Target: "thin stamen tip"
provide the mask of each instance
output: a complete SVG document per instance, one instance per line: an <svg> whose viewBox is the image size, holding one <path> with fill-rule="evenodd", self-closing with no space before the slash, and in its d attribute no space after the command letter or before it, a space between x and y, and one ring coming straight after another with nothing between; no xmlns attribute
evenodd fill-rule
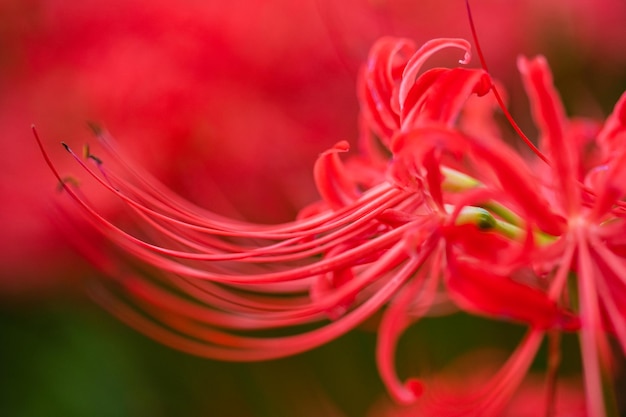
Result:
<svg viewBox="0 0 626 417"><path fill-rule="evenodd" d="M88 121L87 124L88 128L92 131L94 135L99 136L101 136L103 132L103 128L98 124L97 123L92 121Z"/></svg>
<svg viewBox="0 0 626 417"><path fill-rule="evenodd" d="M466 53L465 51L464 58L458 61L462 65L466 65L470 63L471 59L471 54L468 50Z"/></svg>
<svg viewBox="0 0 626 417"><path fill-rule="evenodd" d="M90 154L89 153L88 158L92 160L98 165L102 165L103 162L102 161L100 158L95 156L95 155Z"/></svg>
<svg viewBox="0 0 626 417"><path fill-rule="evenodd" d="M79 187L80 183L78 179L74 177L70 176L69 176L62 178L62 179L58 184L57 188L57 192L63 192L67 186L67 184L70 184L75 187Z"/></svg>

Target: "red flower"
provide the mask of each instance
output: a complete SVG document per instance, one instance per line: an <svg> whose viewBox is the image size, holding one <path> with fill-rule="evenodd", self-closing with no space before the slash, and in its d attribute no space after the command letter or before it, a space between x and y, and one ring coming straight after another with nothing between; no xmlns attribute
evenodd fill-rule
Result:
<svg viewBox="0 0 626 417"><path fill-rule="evenodd" d="M550 170L544 189L552 202L550 209L566 219L567 224L558 240L545 250L546 256L540 256L537 265L545 274L550 283L549 293L552 299L568 300L579 313L581 320L580 336L589 415L604 416L602 367L608 372L611 365L610 351L607 333L612 333L617 337L623 352L626 352L626 311L621 307L626 297L626 269L619 243L626 232L624 214L624 166L626 151L617 144L626 137L626 95L621 98L601 130L594 136L585 135L578 124L568 121L555 89L552 85L550 70L542 57L531 60L521 60L519 64L533 107L534 117L539 128L541 144L551 162ZM574 288L566 288L569 273L575 273ZM597 148L600 155L597 162L589 157L592 148Z"/></svg>
<svg viewBox="0 0 626 417"><path fill-rule="evenodd" d="M466 41L451 39L433 41L416 50L407 40L386 38L375 45L359 86L363 109L363 153L344 165L337 154L348 149L345 142L320 155L313 172L323 200L305 209L297 221L270 226L232 220L190 204L118 156L107 132L98 132L100 143L109 150L106 158L86 152L87 162L73 155L97 183L124 205L129 218L123 220L105 216L73 184L63 179L48 159L59 181L96 230L110 240L117 255L113 256L88 240L68 220L66 229L80 251L114 281L95 286L92 294L121 319L163 343L194 354L228 360L262 360L294 354L321 345L354 328L389 303L380 327L377 358L381 375L396 400L410 404L422 391L421 383L412 379L403 384L395 376L393 356L397 339L408 325L425 315L433 304L452 301L465 311L528 324L532 331L501 373L507 378L494 395L497 410L523 378L545 330L577 330L578 322L558 298L547 295L541 281L532 277L533 255L563 232L566 226L560 213L553 213L524 160L496 138L475 138L458 129L468 97L487 94L492 83L483 70L437 68L418 74L426 57L451 45L465 52L464 62L470 57ZM373 143L376 134L382 143Z"/></svg>

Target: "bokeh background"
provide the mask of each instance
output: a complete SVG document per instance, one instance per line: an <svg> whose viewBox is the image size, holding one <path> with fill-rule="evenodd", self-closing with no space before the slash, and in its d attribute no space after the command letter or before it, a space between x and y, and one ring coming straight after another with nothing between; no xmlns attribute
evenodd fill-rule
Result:
<svg viewBox="0 0 626 417"><path fill-rule="evenodd" d="M379 416L378 405L386 396L374 365L375 322L326 346L293 358L254 364L230 364L196 358L162 347L118 323L89 300L83 289L94 272L67 247L54 221L53 201L59 198L55 182L36 147L29 127L34 123L61 171L68 174L79 169L58 144L62 139L77 149L93 140L86 123L94 122L109 129L130 157L187 198L218 212L261 222L286 221L316 197L311 167L318 154L339 140L356 141L357 126L356 74L374 40L383 35L409 36L419 43L435 37L470 37L464 0L229 0L83 0L0 0L0 208L0 416ZM479 36L493 76L506 84L513 113L528 132L533 133L515 65L517 55L543 53L549 60L569 113L603 118L626 87L626 3L621 0L473 0L472 5ZM524 332L521 327L455 314L424 320L409 330L399 346L398 365L402 376L427 374L448 366L455 358L486 346L510 351ZM576 339L567 337L563 373L575 375L579 371ZM108 208L107 196L95 196L103 209ZM541 369L545 357L542 353L534 367Z"/></svg>

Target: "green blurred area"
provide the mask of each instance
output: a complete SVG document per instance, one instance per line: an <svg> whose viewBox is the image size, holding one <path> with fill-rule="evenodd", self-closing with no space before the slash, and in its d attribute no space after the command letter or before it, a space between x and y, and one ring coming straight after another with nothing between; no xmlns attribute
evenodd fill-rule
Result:
<svg viewBox="0 0 626 417"><path fill-rule="evenodd" d="M374 365L374 335L357 331L335 343L298 357L262 363L225 363L190 356L157 344L132 330L88 302L64 298L49 300L37 306L2 308L0 322L3 333L0 355L0 366L3 376L0 383L0 416L56 416L90 416L94 417L135 416L284 416L304 415L301 407L321 405L316 396L345 408L347 415L363 415L368 402L382 390Z"/></svg>
<svg viewBox="0 0 626 417"><path fill-rule="evenodd" d="M43 416L71 417L76 416L106 417L125 416L205 416L218 417L365 416L373 403L386 395L375 365L375 332L358 329L328 345L295 357L259 363L225 363L191 356L160 345L127 327L87 300L65 296L47 299L43 302L0 307L0 324L3 334L0 355L0 367L3 376L0 383L0 416L38 417ZM502 349L505 354L513 349L524 334L522 327L503 322L492 321L460 314L445 317L424 319L409 329L401 341L397 355L400 377L426 375L449 364L455 358L485 346ZM577 339L568 336L564 340L565 351L563 373L578 372ZM545 367L545 346L534 365L538 368Z"/></svg>

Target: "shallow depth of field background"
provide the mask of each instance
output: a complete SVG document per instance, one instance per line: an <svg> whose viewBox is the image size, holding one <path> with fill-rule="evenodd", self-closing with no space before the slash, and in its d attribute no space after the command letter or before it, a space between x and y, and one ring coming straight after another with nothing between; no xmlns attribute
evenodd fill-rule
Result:
<svg viewBox="0 0 626 417"><path fill-rule="evenodd" d="M111 131L132 159L186 197L219 212L262 222L286 221L316 196L311 174L315 156L341 139L356 140L358 103L354 91L357 71L374 39L387 34L409 36L419 43L434 37L470 36L463 0L360 0L176 1L124 1L0 0L0 191L3 199L0 209L0 416L149 416L274 417L305 416L366 416L386 395L375 366L376 319L331 344L292 358L253 364L225 363L193 357L161 346L116 321L85 296L84 288L95 273L64 245L62 234L55 228L51 201L61 198L29 131L34 122L63 173L79 171L57 143L63 139L77 149L92 139L86 122L94 121ZM620 0L567 0L545 1L474 0L474 17L491 71L508 89L513 113L528 132L533 133L515 64L517 54L546 54L569 113L603 118L626 87L626 5ZM485 347L510 352L524 333L523 327L459 314L423 320L407 332L398 349L398 367L401 377L427 375L448 365L455 359ZM576 337L565 336L562 373L566 376L580 373ZM540 371L545 364L545 345L534 367ZM103 210L109 210L107 196L96 196ZM455 65L455 56L444 63Z"/></svg>

